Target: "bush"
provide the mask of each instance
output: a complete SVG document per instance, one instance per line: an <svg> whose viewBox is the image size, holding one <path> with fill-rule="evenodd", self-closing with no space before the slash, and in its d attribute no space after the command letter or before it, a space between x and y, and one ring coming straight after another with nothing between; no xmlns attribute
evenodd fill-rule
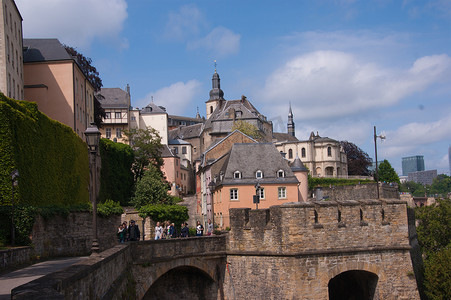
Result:
<svg viewBox="0 0 451 300"><path fill-rule="evenodd" d="M112 215L120 215L123 213L123 209L120 204L119 202L116 202L110 199L108 199L103 203L99 203L97 206L97 212L99 216L106 217Z"/></svg>
<svg viewBox="0 0 451 300"><path fill-rule="evenodd" d="M314 189L318 186L320 186L324 187L332 185L336 186L353 185L369 183L373 183L375 181L369 180L350 179L332 178L319 178L308 176L308 186L309 190L313 190Z"/></svg>
<svg viewBox="0 0 451 300"><path fill-rule="evenodd" d="M158 222L162 222L168 220L174 223L178 226L183 222L185 222L189 217L187 208L183 206L177 205L153 204L149 204L138 208L139 216L143 218L150 217L153 221Z"/></svg>
<svg viewBox="0 0 451 300"><path fill-rule="evenodd" d="M196 236L197 231L196 228L189 228L189 236L192 237Z"/></svg>

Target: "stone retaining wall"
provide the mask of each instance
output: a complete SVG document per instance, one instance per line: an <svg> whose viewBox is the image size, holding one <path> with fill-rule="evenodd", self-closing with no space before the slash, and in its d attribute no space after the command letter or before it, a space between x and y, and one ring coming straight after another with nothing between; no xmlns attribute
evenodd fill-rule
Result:
<svg viewBox="0 0 451 300"><path fill-rule="evenodd" d="M1 250L0 253L1 264L0 271L6 270L13 267L22 265L30 263L35 255L32 247L18 247L13 249Z"/></svg>
<svg viewBox="0 0 451 300"><path fill-rule="evenodd" d="M343 201L348 200L377 199L377 194L376 183L364 183L366 184L361 184L345 186L337 186L323 187L322 190L323 197L327 197L331 200L339 200ZM392 186L389 184L380 183L379 194L380 192L380 198L391 199L398 199L400 198L397 186ZM311 191L314 193L317 191Z"/></svg>

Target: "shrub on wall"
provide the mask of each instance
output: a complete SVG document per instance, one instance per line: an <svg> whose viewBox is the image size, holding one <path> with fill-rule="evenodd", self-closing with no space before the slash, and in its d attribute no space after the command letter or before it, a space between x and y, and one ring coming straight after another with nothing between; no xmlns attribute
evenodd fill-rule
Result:
<svg viewBox="0 0 451 300"><path fill-rule="evenodd" d="M320 178L308 176L308 186L309 190L312 190L319 186L324 187L332 185L338 186L351 185L370 183L372 183L375 181L369 180L350 179L330 178L326 178L320 177Z"/></svg>
<svg viewBox="0 0 451 300"><path fill-rule="evenodd" d="M35 103L12 100L0 93L0 205L11 205L11 172L15 169L19 170L19 185L15 190L15 203L37 206L56 204L70 205L88 202L89 166L87 146L69 127L51 119L39 112Z"/></svg>
<svg viewBox="0 0 451 300"><path fill-rule="evenodd" d="M134 181L132 170L132 166L134 159L133 149L128 144L116 143L107 139L101 139L100 146L100 152L102 163L100 175L100 190L98 198L98 202L103 202L108 199L118 202L122 205L128 205L132 193Z"/></svg>

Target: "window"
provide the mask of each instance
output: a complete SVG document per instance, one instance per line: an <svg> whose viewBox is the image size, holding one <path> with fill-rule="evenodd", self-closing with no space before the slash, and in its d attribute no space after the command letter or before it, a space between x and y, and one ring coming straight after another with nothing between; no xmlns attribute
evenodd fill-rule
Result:
<svg viewBox="0 0 451 300"><path fill-rule="evenodd" d="M236 200L234 201L238 200L238 189L234 188L230 189L230 200Z"/></svg>
<svg viewBox="0 0 451 300"><path fill-rule="evenodd" d="M258 179L262 179L263 177L263 172L259 170L257 171L256 172L256 178Z"/></svg>
<svg viewBox="0 0 451 300"><path fill-rule="evenodd" d="M291 159L293 158L293 150L291 149L289 149L288 154L288 158Z"/></svg>
<svg viewBox="0 0 451 300"><path fill-rule="evenodd" d="M277 170L277 177L282 178L284 177L284 171L283 170L279 170L278 172Z"/></svg>
<svg viewBox="0 0 451 300"><path fill-rule="evenodd" d="M278 198L281 199L286 199L286 187L278 187Z"/></svg>
<svg viewBox="0 0 451 300"><path fill-rule="evenodd" d="M241 118L242 116L242 111L236 111L235 114L235 118Z"/></svg>
<svg viewBox="0 0 451 300"><path fill-rule="evenodd" d="M178 166L178 162L179 163L177 159L174 161L176 162L176 166Z"/></svg>
<svg viewBox="0 0 451 300"><path fill-rule="evenodd" d="M239 171L235 171L233 177L235 179L241 179L241 172Z"/></svg>
<svg viewBox="0 0 451 300"><path fill-rule="evenodd" d="M305 148L302 148L301 151L301 155L304 159L306 156L306 152Z"/></svg>
<svg viewBox="0 0 451 300"><path fill-rule="evenodd" d="M197 148L195 146L193 149L194 154L195 153L197 153Z"/></svg>
<svg viewBox="0 0 451 300"><path fill-rule="evenodd" d="M213 112L213 106L210 106L210 114L214 113Z"/></svg>
<svg viewBox="0 0 451 300"><path fill-rule="evenodd" d="M332 155L332 153L330 145L327 149L327 154L330 158Z"/></svg>
<svg viewBox="0 0 451 300"><path fill-rule="evenodd" d="M120 119L121 117L121 113L119 112L115 112L115 117L116 119Z"/></svg>
<svg viewBox="0 0 451 300"><path fill-rule="evenodd" d="M136 121L136 117L132 116L131 119L131 121Z"/></svg>
<svg viewBox="0 0 451 300"><path fill-rule="evenodd" d="M264 188L259 188L257 191L257 195L258 195L260 199L265 199L265 192Z"/></svg>
<svg viewBox="0 0 451 300"><path fill-rule="evenodd" d="M176 154L178 154L178 148L176 147L173 148L173 153Z"/></svg>
<svg viewBox="0 0 451 300"><path fill-rule="evenodd" d="M121 132L121 128L116 128L116 137L118 138L122 138Z"/></svg>
<svg viewBox="0 0 451 300"><path fill-rule="evenodd" d="M105 112L105 119L111 119L111 112Z"/></svg>
<svg viewBox="0 0 451 300"><path fill-rule="evenodd" d="M111 128L106 128L106 138L109 139L111 138Z"/></svg>
<svg viewBox="0 0 451 300"><path fill-rule="evenodd" d="M187 154L187 147L186 146L182 146L182 154Z"/></svg>

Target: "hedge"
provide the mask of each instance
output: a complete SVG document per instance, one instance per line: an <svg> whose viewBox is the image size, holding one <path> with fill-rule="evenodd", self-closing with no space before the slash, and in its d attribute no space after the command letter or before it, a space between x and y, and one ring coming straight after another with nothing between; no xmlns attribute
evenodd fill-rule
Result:
<svg viewBox="0 0 451 300"><path fill-rule="evenodd" d="M100 152L102 163L100 175L100 189L98 199L99 202L105 202L108 198L123 205L128 205L133 190L134 180L132 171L132 164L134 160L134 154L132 149L128 144L116 143L107 139L101 139L100 146Z"/></svg>
<svg viewBox="0 0 451 300"><path fill-rule="evenodd" d="M332 185L337 186L352 185L369 183L373 183L375 181L371 180L349 179L336 178L332 178L314 177L309 176L308 179L308 189L311 190L315 189L316 187L320 186L324 187Z"/></svg>
<svg viewBox="0 0 451 300"><path fill-rule="evenodd" d="M37 207L48 205L74 205L84 203L89 203L88 191L89 181L89 166L87 146L77 134L69 127L49 118L40 112L35 103L10 99L0 93L0 205L11 205L11 179L10 175L14 169L19 169L19 186L15 188L15 204L29 205Z"/></svg>

